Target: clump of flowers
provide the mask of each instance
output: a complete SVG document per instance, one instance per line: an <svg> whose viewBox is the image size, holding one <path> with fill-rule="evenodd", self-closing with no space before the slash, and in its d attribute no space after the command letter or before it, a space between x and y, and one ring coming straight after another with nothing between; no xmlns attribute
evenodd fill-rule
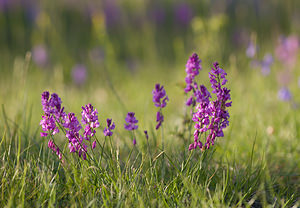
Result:
<svg viewBox="0 0 300 208"><path fill-rule="evenodd" d="M128 112L127 117L126 115L125 121L126 123L124 124L124 128L129 131L133 131L137 129L138 129L138 124L137 126L138 121L135 117L135 113L133 112ZM136 140L134 136L133 140L133 144L136 145Z"/></svg>
<svg viewBox="0 0 300 208"><path fill-rule="evenodd" d="M60 160L62 158L62 154L57 146L54 141L53 135L59 133L59 127L62 129L68 139L70 153L76 153L84 160L86 159L87 151L87 146L84 142L84 139L89 141L95 134L97 130L94 130L100 126L98 119L98 113L96 109L90 104L89 104L82 108L82 123L85 124L85 127L83 135L79 134L82 127L80 123L74 113L65 113L64 109L61 105L62 102L59 96L55 93L52 94L50 99L50 92L46 91L42 93L41 100L44 114L40 123L42 127L41 137L52 136L48 143L48 147L59 156ZM95 141L92 146L95 147Z"/></svg>
<svg viewBox="0 0 300 208"><path fill-rule="evenodd" d="M165 87L159 84L157 84L156 83L155 88L152 92L153 96L153 101L156 107L159 107L159 111L157 113L156 120L157 124L156 126L156 130L158 130L164 120L164 117L162 113L162 109L166 106L167 103L165 102L170 100L169 99L164 88Z"/></svg>
<svg viewBox="0 0 300 208"><path fill-rule="evenodd" d="M224 137L223 129L229 125L229 114L227 108L231 106L230 90L225 87L227 81L226 77L226 73L223 69L219 67L219 63L215 62L209 74L212 89L212 93L216 95L216 100L210 100L211 96L209 92L205 86L201 85L197 95L198 100L196 101L199 103L196 107L197 112L194 113L192 119L195 123L194 139L193 143L189 145L189 150L195 149L198 147L203 150L208 149L214 144L216 137ZM208 135L204 144L200 141L200 137L202 136L204 132L208 132Z"/></svg>

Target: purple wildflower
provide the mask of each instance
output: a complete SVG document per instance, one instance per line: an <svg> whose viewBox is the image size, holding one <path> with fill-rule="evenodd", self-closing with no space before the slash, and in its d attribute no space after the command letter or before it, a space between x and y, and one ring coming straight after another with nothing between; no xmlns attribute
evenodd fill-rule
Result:
<svg viewBox="0 0 300 208"><path fill-rule="evenodd" d="M48 133L45 132L51 132L49 133L53 135L54 135L59 132L59 130L57 126L56 125L54 117L51 115L44 115L43 117L42 115L42 120L40 122L41 127L42 125L42 129L44 132L41 132L41 137L45 137L48 136Z"/></svg>
<svg viewBox="0 0 300 208"><path fill-rule="evenodd" d="M290 91L287 87L282 87L278 92L278 98L283 101L290 101L292 99L292 95Z"/></svg>
<svg viewBox="0 0 300 208"><path fill-rule="evenodd" d="M175 10L175 16L176 22L182 25L183 26L188 26L191 21L193 17L193 13L192 9L188 4L184 3L179 3L181 4L176 5Z"/></svg>
<svg viewBox="0 0 300 208"><path fill-rule="evenodd" d="M42 93L41 103L42 103L43 110L45 115L54 115L57 122L58 121L59 123L59 120L64 118L65 115L64 110L64 108L60 106L62 102L59 96L55 93L52 94L50 99L50 93L47 91L46 91Z"/></svg>
<svg viewBox="0 0 300 208"><path fill-rule="evenodd" d="M231 107L231 103L230 90L223 86L227 83L226 75L227 75L225 71L219 67L219 64L215 61L214 66L209 74L211 85L213 89L212 93L216 94L216 101L209 101L210 95L206 88L203 86L201 90L205 96L200 96L199 103L197 107L196 106L197 112L193 116L192 120L195 122L194 143L189 145L189 150L195 149L198 147L201 149L209 149L210 146L213 145L216 137L224 137L223 131L229 124L229 114L225 107ZM207 131L209 132L204 146L200 140L200 136Z"/></svg>
<svg viewBox="0 0 300 208"><path fill-rule="evenodd" d="M195 97L197 103L209 102L209 98L211 98L211 96L209 92L205 86L204 85L200 85L200 89L199 90L197 85L195 85L195 89L196 89L194 93L194 97Z"/></svg>
<svg viewBox="0 0 300 208"><path fill-rule="evenodd" d="M156 88L152 91L153 97L153 101L156 107L164 108L166 105L166 101L169 101L169 99L163 86L160 86L160 84L156 84L155 87Z"/></svg>
<svg viewBox="0 0 300 208"><path fill-rule="evenodd" d="M43 137L47 136L49 131L52 135L53 135L59 132L59 130L57 126L56 127L56 122L62 123L61 122L65 115L64 110L65 109L61 107L61 100L57 94L53 93L50 99L50 92L46 91L42 93L41 100L42 105L44 113L40 122L41 127L42 125L42 130L46 132L41 132L41 136Z"/></svg>
<svg viewBox="0 0 300 208"><path fill-rule="evenodd" d="M82 128L77 118L74 113L70 113L65 117L65 121L63 125L67 130L66 131L66 137L68 138L69 142L69 148L71 153L73 152L77 152L79 157L82 157L84 161L86 158L87 147L85 143L84 145L83 138L80 134L79 136L79 130Z"/></svg>
<svg viewBox="0 0 300 208"><path fill-rule="evenodd" d="M88 140L91 138L89 137L93 137L96 132L95 128L98 128L100 125L98 119L98 113L97 109L93 109L95 108L90 104L89 104L84 107L82 107L83 110L81 114L82 114L82 123L86 125L84 131L84 137L87 141Z"/></svg>
<svg viewBox="0 0 300 208"><path fill-rule="evenodd" d="M248 45L248 47L246 51L246 56L250 58L253 58L255 56L257 49L256 45L251 41Z"/></svg>
<svg viewBox="0 0 300 208"><path fill-rule="evenodd" d="M135 114L134 112L128 112L128 113L125 119L126 123L124 124L124 128L127 130L132 131L130 130L134 130L138 128L138 125L135 125L139 122L138 121L137 119L136 121Z"/></svg>
<svg viewBox="0 0 300 208"><path fill-rule="evenodd" d="M35 46L32 50L32 56L33 60L37 66L44 68L45 67L48 65L48 53L46 47L43 45L39 45Z"/></svg>
<svg viewBox="0 0 300 208"><path fill-rule="evenodd" d="M161 126L161 125L164 120L164 118L161 111L162 111L162 107L163 109L166 105L166 101L169 101L169 99L163 86L159 84L157 84L156 83L155 88L152 92L153 96L153 101L155 105L155 106L160 108L160 111L157 112L157 116L156 123L157 121L156 130Z"/></svg>
<svg viewBox="0 0 300 208"><path fill-rule="evenodd" d="M188 60L186 66L186 71L187 75L185 79L187 85L185 89L186 94L187 93L193 89L193 85L195 77L196 76L199 74L199 70L201 70L201 64L200 66L201 61L196 53L193 53L191 57Z"/></svg>
<svg viewBox="0 0 300 208"><path fill-rule="evenodd" d="M261 63L261 71L264 76L265 76L269 75L270 71L270 66L272 65L273 61L273 57L272 55L268 53L268 54L265 55L263 61Z"/></svg>
<svg viewBox="0 0 300 208"><path fill-rule="evenodd" d="M294 67L297 61L297 57L300 44L298 38L295 36L292 35L288 37L282 37L279 39L279 43L276 49L275 54L276 52L276 57L285 65L289 68L290 68Z"/></svg>
<svg viewBox="0 0 300 208"><path fill-rule="evenodd" d="M113 133L112 130L115 129L115 123L113 122L112 124L112 119L107 119L107 128L105 127L103 132L105 136L112 136Z"/></svg>

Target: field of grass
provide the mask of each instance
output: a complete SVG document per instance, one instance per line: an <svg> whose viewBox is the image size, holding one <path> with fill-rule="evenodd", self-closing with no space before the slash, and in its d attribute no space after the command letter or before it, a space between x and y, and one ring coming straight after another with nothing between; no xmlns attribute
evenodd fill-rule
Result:
<svg viewBox="0 0 300 208"><path fill-rule="evenodd" d="M32 30L32 43L42 39L50 45L52 62L45 67L39 66L34 60L34 55L31 50L22 45L22 50L1 39L0 82L0 207L300 207L300 108L299 87L297 83L299 75L299 51L293 69L289 70L290 78L288 85L293 97L287 101L283 101L278 98L278 91L281 87L280 77L285 65L277 59L275 53L277 34L268 39L266 30L250 33L261 47L255 58L262 60L266 51L270 52L274 58L269 75L263 76L258 66L253 68L253 63L245 54L247 44L236 48L221 34L231 32L229 15L204 16L200 18L194 17L191 28L180 32L170 26L169 30L159 33L159 28L146 24L141 30L142 38L135 34L133 29L102 32L101 15L92 17L88 33L90 41L84 36L75 36L73 41L61 36L76 31L70 22L70 31L61 31L62 26L54 27L56 19L52 19L53 6L44 2L46 12L42 13L37 28ZM197 53L202 61L202 69L196 79L198 83L210 87L208 74L214 61L218 61L227 74L227 86L231 91L232 106L228 109L230 114L229 125L224 131L224 137L217 138L214 146L204 151L197 149L189 151L189 146L193 141L193 123L185 116L189 109L185 104L187 97L184 92L186 74L185 69L186 62L193 52ZM68 140L62 131L55 136L55 142L63 152L63 160L59 159L48 147L49 138L39 136L42 129L39 124L43 114L40 95L45 91L59 94L66 112L74 112L81 122L81 106L91 103L98 111L100 126L97 130L96 136L99 142L93 152L89 146L87 160L78 157L77 153L69 154ZM170 100L163 110L164 120L162 128L155 130L157 109L152 102L152 91L157 82L163 85ZM70 68L77 62L87 65L87 81L81 85L76 85L72 79ZM129 111L135 112L139 126L135 133L137 144L133 145L133 135L124 129L125 117ZM105 55L105 59L94 63L87 54L89 45L102 45ZM108 118L112 118L116 126L112 138L104 137L102 133ZM60 16L66 15L64 21L78 19L67 11L56 11ZM8 19L17 21L11 17L13 13L0 16L0 25ZM294 11L292 5L299 8L296 2L285 5L286 11ZM178 32L168 40L168 35L163 34L172 31ZM123 40L132 42L132 44L117 45ZM269 19L259 25L254 25L258 31ZM83 51L78 52L76 47L87 46ZM291 30L299 38L299 29ZM75 43L77 38L89 43ZM144 130L148 130L149 138L145 137ZM271 25L269 29L278 33ZM17 26L11 28L18 32ZM200 5L209 7L208 3ZM164 138L164 149L161 147ZM12 37L20 41L19 37Z"/></svg>

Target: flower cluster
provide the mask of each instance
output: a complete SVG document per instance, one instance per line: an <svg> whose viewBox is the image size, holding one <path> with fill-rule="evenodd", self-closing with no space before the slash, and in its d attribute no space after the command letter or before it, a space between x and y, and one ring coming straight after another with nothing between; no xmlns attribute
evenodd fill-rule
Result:
<svg viewBox="0 0 300 208"><path fill-rule="evenodd" d="M90 140L94 136L96 132L95 128L99 127L98 114L97 110L90 104L89 104L82 108L82 123L86 125L84 131L83 136L78 132L83 128L74 113L65 113L64 109L61 105L61 100L57 94L53 93L50 99L50 95L48 91L42 93L41 100L44 114L40 123L43 131L40 136L45 137L49 135L54 135L59 133L58 125L62 128L69 143L69 148L71 153L75 152L78 153L78 156L85 160L87 152L87 145L82 141L86 140ZM54 140L49 140L48 147L55 152L61 159L61 154L58 147L55 145ZM95 148L96 140L93 144L92 148Z"/></svg>
<svg viewBox="0 0 300 208"><path fill-rule="evenodd" d="M166 105L167 103L165 102L170 100L169 99L167 95L163 85L157 84L156 83L155 88L152 92L153 96L153 101L156 107L159 107L160 109L157 113L156 120L157 124L156 126L156 130L159 129L159 128L164 120L164 118L162 112L161 112L163 107L164 108Z"/></svg>
<svg viewBox="0 0 300 208"><path fill-rule="evenodd" d="M193 118L192 119L195 123L194 139L194 143L189 145L189 150L195 149L198 147L201 149L209 149L210 146L213 145L216 137L224 137L223 131L229 124L229 114L226 108L231 106L230 90L223 86L227 83L226 72L221 68L217 62L215 62L209 74L211 86L213 89L212 93L216 95L216 100L210 101L211 96L205 86L201 86L199 91L201 92L198 97L199 97L198 104L196 108L197 112L193 114ZM204 132L209 132L204 146L200 140L200 137Z"/></svg>

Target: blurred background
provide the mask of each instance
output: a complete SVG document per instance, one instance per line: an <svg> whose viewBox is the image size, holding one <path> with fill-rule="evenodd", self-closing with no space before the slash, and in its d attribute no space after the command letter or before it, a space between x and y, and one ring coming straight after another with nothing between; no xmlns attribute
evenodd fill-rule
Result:
<svg viewBox="0 0 300 208"><path fill-rule="evenodd" d="M122 126L126 111L136 111L143 127L155 122L155 117L151 92L157 82L164 84L170 99L170 105L166 110L171 120L182 115L185 97L183 93L186 61L193 52L198 53L205 72L200 73L199 82L209 83L207 75L212 63L217 60L228 73L234 102L233 115L245 114L245 108L252 116L251 99L254 106L258 99L262 106L256 113L267 112L261 110L275 110L278 101L284 101L281 106L290 105L292 109L297 107L296 95L299 90L300 81L299 66L300 0L294 0L210 0L163 0L111 0L91 1L69 0L53 1L39 0L0 0L0 103L11 119L23 118L24 112L30 112L33 118L31 122L36 128L41 115L40 96L44 90L58 93L68 111L73 111L79 115L81 106L92 102L98 110L103 121L108 117L116 118L118 126ZM175 125L169 122L169 126ZM240 102L242 107L238 108Z"/></svg>

